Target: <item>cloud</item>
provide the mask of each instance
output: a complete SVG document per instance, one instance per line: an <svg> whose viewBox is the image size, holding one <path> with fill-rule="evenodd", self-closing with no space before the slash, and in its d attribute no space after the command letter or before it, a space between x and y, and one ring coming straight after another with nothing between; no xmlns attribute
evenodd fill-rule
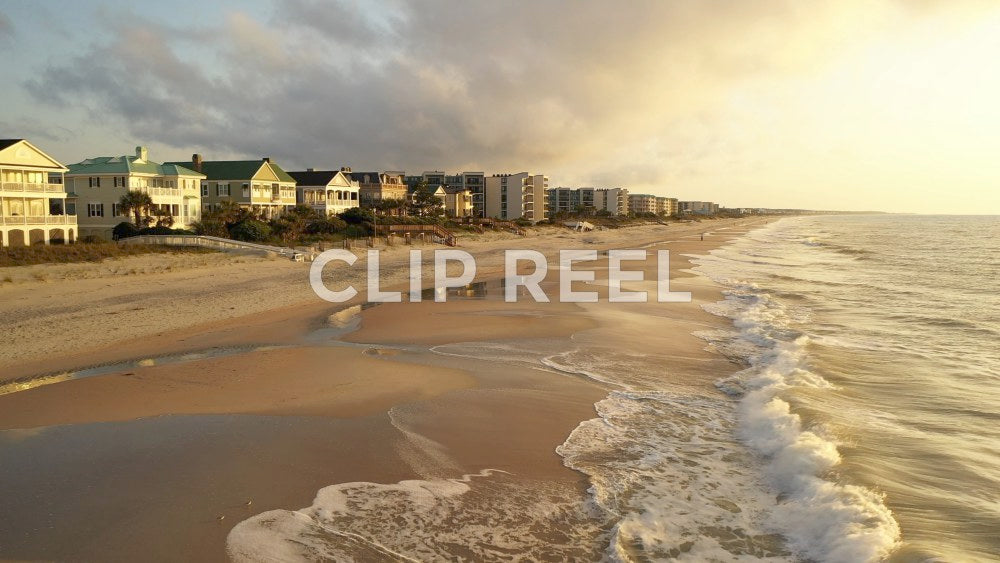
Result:
<svg viewBox="0 0 1000 563"><path fill-rule="evenodd" d="M2 12L0 12L0 45L3 45L10 42L10 41L14 36L14 27L9 17Z"/></svg>
<svg viewBox="0 0 1000 563"><path fill-rule="evenodd" d="M633 2L615 8L603 1L509 3L424 1L420 3L287 0L270 17L238 11L197 28L176 28L132 14L107 19L101 39L67 62L54 64L24 86L44 103L85 107L94 119L120 121L134 136L186 150L274 157L288 167L352 165L356 168L512 171L527 170L547 172L556 184L641 184L656 189L656 182L694 177L720 165L748 172L761 164L749 153L760 136L731 125L741 89L765 88L816 72L912 10L922 15L937 9L927 2L914 9L892 1L818 4L776 0L757 2Z"/></svg>

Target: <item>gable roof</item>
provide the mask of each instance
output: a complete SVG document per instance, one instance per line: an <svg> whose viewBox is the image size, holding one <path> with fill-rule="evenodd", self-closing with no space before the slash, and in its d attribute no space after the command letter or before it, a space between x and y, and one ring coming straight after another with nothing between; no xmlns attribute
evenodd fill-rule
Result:
<svg viewBox="0 0 1000 563"><path fill-rule="evenodd" d="M170 176L189 176L203 179L204 175L194 170L175 163L159 163L148 160L143 160L133 155L111 157L106 156L89 158L78 163L69 165L69 170L67 174L74 175L107 174L146 174Z"/></svg>
<svg viewBox="0 0 1000 563"><path fill-rule="evenodd" d="M329 184L340 172L339 170L323 171L308 170L306 171L293 171L288 173L296 182L299 186L324 186Z"/></svg>
<svg viewBox="0 0 1000 563"><path fill-rule="evenodd" d="M37 168L49 169L57 171L63 171L67 170L65 166L41 150L25 139L5 139L0 141L0 153L3 153L4 164ZM13 148L18 145L22 145L19 148Z"/></svg>
<svg viewBox="0 0 1000 563"><path fill-rule="evenodd" d="M295 179L273 162L268 162L261 160L235 160L231 161L201 161L201 171L208 180L227 180L252 179L266 164L281 182L295 182ZM167 164L178 165L189 168L195 168L195 164L189 160L184 162L172 162Z"/></svg>

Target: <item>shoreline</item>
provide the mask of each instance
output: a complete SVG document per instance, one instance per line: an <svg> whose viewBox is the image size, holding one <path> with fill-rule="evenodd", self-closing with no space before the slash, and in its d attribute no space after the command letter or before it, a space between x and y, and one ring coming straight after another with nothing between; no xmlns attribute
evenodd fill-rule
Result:
<svg viewBox="0 0 1000 563"><path fill-rule="evenodd" d="M138 366L128 370L64 382L0 396L0 427L9 428L41 427L41 438L24 438L45 441L45 433L101 432L149 423L169 428L186 419L227 416L276 421L275 414L293 426L338 425L338 439L364 443L366 435L386 435L387 441L374 456L385 469L357 471L356 463L329 457L316 461L333 473L322 478L287 477L302 486L296 494L283 487L265 500L254 499L254 511L305 506L309 498L302 493L346 480L394 483L410 478L451 478L488 469L511 471L521 479L563 482L583 494L587 477L566 467L554 450L582 420L594 417L594 404L608 394L606 384L572 375L556 376L528 368L494 370L469 360L436 355L430 348L455 342L562 339L598 329L585 307L572 304L536 304L529 300L505 308L500 300L452 300L439 304L384 304L361 311L361 327L340 338L345 347L323 348L325 336L316 331L333 311L348 308L350 304L302 304L285 307L249 317L212 322L164 333L160 340L79 352L53 363L35 360L14 365L11 373L30 374L42 365L83 366L226 346L251 345L281 345L290 347L162 365ZM696 299L688 312L667 318L675 341L668 349L689 372L714 370L730 364L704 350L704 342L691 335L692 328L719 321L700 309L699 300L721 298L718 289L683 271L691 266L687 258L676 254L709 250L744 231L715 222L690 229L663 229L647 242L677 239L671 273L679 291L691 288ZM169 524L168 529L195 547L187 555L195 560L218 560L221 531L240 521L231 516L220 526ZM328 378L310 379L308 374L320 373L323 365L353 366L346 373L365 373L366 381L340 381L341 385L360 387L346 394L343 387L324 388ZM421 382L402 391L393 387L407 382L376 369L400 363ZM189 511L208 518L213 511L211 499L187 499ZM267 464L256 459L237 481L261 479ZM413 435L439 445L441 456L431 455ZM488 279L500 271L496 266L480 268L476 279ZM683 240L714 229L718 231L705 241ZM19 553L0 553L3 557L31 555L29 540ZM620 240L592 247L628 247ZM225 374L250 373L238 382ZM352 430L344 429L363 419L370 421ZM142 538L154 528L135 529ZM320 346L317 360L309 346ZM280 368L291 381L275 376ZM94 559L108 554L97 550Z"/></svg>

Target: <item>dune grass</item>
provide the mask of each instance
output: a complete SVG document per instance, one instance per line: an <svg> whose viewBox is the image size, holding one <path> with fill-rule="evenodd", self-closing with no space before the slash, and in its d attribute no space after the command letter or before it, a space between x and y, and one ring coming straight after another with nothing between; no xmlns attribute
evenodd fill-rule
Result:
<svg viewBox="0 0 1000 563"><path fill-rule="evenodd" d="M0 248L0 267L25 266L38 264L55 263L99 262L107 258L116 258L158 253L163 254L202 253L216 252L214 250L197 247L172 247L156 245L139 245L135 244L123 245L109 243L79 243L68 245L38 245L27 247Z"/></svg>

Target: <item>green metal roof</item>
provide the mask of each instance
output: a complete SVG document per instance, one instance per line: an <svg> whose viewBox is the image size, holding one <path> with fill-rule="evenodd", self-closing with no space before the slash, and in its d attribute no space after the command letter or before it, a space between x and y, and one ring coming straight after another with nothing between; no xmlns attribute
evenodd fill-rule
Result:
<svg viewBox="0 0 1000 563"><path fill-rule="evenodd" d="M233 180L252 179L265 164L264 160L238 160L236 161L203 161L201 167L202 173L210 180ZM296 183L292 177L274 162L268 163L280 182ZM191 168L195 166L193 162L187 161L183 162L173 162L169 163Z"/></svg>
<svg viewBox="0 0 1000 563"><path fill-rule="evenodd" d="M78 163L69 165L67 174L91 175L106 174L127 174L131 173L173 176L188 176L201 178L205 175L175 163L158 163L146 160L141 160L134 156L127 155L125 156L88 158Z"/></svg>

